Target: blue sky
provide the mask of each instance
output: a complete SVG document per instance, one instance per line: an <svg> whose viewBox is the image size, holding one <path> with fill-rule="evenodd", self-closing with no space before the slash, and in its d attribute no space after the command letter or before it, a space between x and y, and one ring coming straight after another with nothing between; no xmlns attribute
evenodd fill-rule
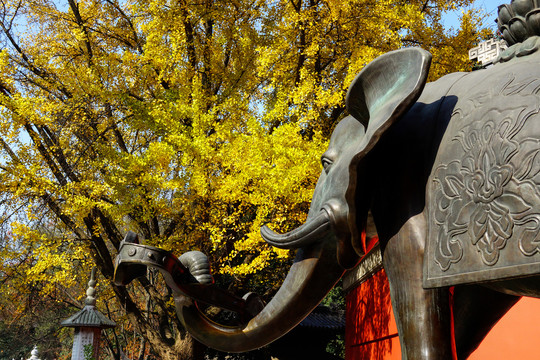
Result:
<svg viewBox="0 0 540 360"><path fill-rule="evenodd" d="M510 3L510 0L475 0L474 7L483 9L488 15L485 25L486 26L496 31L497 26L494 22L497 16L497 9L500 4ZM459 27L458 18L461 13L462 9L458 9L458 10L448 13L445 19L445 23L446 27L453 27L457 29Z"/></svg>

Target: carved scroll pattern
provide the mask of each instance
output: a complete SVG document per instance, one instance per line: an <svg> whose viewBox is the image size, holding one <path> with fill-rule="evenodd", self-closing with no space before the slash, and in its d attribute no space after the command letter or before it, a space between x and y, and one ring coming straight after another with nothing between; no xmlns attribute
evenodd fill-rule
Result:
<svg viewBox="0 0 540 360"><path fill-rule="evenodd" d="M521 254L531 256L540 251L540 140L531 128L538 129L538 125L531 127L528 122L540 120L537 116L539 112L538 81L532 81L517 85L510 81L501 88L499 94L485 94L467 104L468 110L456 109L453 115L462 127L452 140L453 146L459 149L458 153L465 154L457 159L438 166L434 174L435 206L435 221L438 228L437 245L435 251L435 261L444 272L462 259L464 247L474 246L483 263L490 266L495 265L506 246L518 246ZM529 89L529 95L523 95L523 89ZM502 110L501 104L506 104L507 108Z"/></svg>

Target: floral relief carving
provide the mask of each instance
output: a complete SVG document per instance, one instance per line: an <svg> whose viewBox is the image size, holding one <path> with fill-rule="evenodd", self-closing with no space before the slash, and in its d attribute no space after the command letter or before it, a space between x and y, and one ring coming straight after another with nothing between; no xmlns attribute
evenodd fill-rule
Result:
<svg viewBox="0 0 540 360"><path fill-rule="evenodd" d="M540 252L540 195L539 191L540 169L540 139L526 136L520 133L529 121L539 121L539 119L530 119L538 113L538 106L519 106L503 110L496 110L495 100L488 106L476 103L469 115L457 109L453 115L459 118L465 126L451 141L461 149L462 157L437 167L434 174L435 198L435 221L438 229L435 259L443 272L462 259L465 247L475 246L478 255L486 265L495 265L506 246L518 247L521 254L530 256Z"/></svg>

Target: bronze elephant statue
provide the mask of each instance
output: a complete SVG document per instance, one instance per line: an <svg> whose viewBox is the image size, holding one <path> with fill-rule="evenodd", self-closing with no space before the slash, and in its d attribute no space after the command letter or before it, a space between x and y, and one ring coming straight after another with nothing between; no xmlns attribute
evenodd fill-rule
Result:
<svg viewBox="0 0 540 360"><path fill-rule="evenodd" d="M361 237L370 210L378 232L384 267L387 275L404 359L438 359L465 358L474 350L496 322L522 296L540 297L540 115L540 37L530 36L515 41L498 63L489 68L468 73L454 73L426 85L431 55L422 49L410 48L385 54L366 66L350 86L346 100L349 113L335 128L328 149L321 157L323 170L316 187L306 224L286 234L276 234L265 226L261 231L263 238L276 247L298 249L296 258L285 281L273 299L264 306L254 297L242 299L224 295L212 287L177 275L190 273L194 261L183 265L168 253L159 253L159 261L140 260L140 264L161 268L176 294L178 316L194 337L212 348L230 352L242 352L260 347L282 336L312 311L347 270L355 266L364 253ZM226 327L208 320L185 295L198 300L218 304L222 295L224 306L244 314L246 321L239 327ZM119 265L128 264L127 247L136 245L125 242L117 260ZM117 269L119 283L126 284L132 277ZM508 33L505 22L500 27ZM192 284L182 288L181 282Z"/></svg>

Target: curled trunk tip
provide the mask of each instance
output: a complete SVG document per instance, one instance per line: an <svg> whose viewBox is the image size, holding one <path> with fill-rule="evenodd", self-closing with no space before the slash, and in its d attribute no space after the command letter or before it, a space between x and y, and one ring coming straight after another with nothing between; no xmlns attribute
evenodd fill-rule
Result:
<svg viewBox="0 0 540 360"><path fill-rule="evenodd" d="M300 249L287 277L273 299L246 324L234 327L227 327L216 323L210 320L191 302L187 302L180 293L175 298L178 317L192 336L205 345L218 350L228 352L243 352L253 350L266 345L282 336L293 328L305 318L322 300L343 274L345 270L336 262L336 244L332 242L317 244L307 249Z"/></svg>

